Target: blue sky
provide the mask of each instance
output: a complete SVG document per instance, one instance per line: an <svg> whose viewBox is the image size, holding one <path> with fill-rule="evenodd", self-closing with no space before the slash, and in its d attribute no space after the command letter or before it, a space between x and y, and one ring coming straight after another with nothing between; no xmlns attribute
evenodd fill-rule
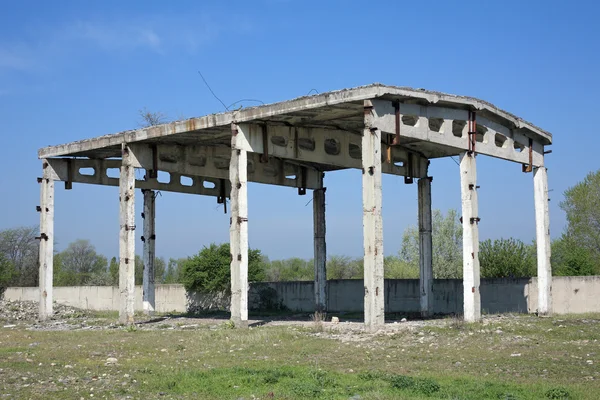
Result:
<svg viewBox="0 0 600 400"><path fill-rule="evenodd" d="M557 238L565 227L565 217L559 207L563 191L600 167L597 96L600 91L600 29L596 19L600 9L594 2L522 1L475 2L311 1L260 0L207 2L190 1L4 2L0 16L0 110L2 146L1 171L0 228L38 224L39 189L35 178L42 173L37 148L137 127L141 107L163 112L172 120L223 111L196 74L199 69L227 105L245 97L269 103L306 95L312 88L320 92L373 83L415 87L479 97L536 124L554 134L553 153L547 156L551 202L551 234ZM312 256L312 217L311 196L298 196L294 189L251 184L249 191L250 246L262 249L271 259ZM535 238L532 174L522 174L520 165L483 156L477 158L482 239L514 236L528 242ZM211 242L228 241L228 218L213 198L163 192L157 201L157 255L168 257L188 256ZM90 239L100 252L110 257L118 254L118 189L75 184L71 192L56 184L55 233L59 251L76 238ZM362 256L361 175L357 170L327 174L327 253ZM416 222L417 186L404 184L401 177L384 176L384 253L393 255L399 250L403 229ZM431 162L433 208L460 208L459 168L452 159L442 159ZM142 196L137 195L137 208L141 212Z"/></svg>

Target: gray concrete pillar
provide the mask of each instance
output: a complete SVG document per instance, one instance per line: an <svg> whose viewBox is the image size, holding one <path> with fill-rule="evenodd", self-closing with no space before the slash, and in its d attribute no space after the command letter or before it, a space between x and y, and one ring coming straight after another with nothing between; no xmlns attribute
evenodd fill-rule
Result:
<svg viewBox="0 0 600 400"><path fill-rule="evenodd" d="M231 187L230 197L231 203L230 238L231 264L231 319L237 327L246 327L248 323L248 217L247 190L247 151L239 148L237 141L242 139L243 132L237 128L236 124L232 124L232 155L229 168Z"/></svg>
<svg viewBox="0 0 600 400"><path fill-rule="evenodd" d="M150 315L154 314L155 308L155 193L153 190L142 190L144 201L143 224L143 261L144 265L143 276L143 310L146 315Z"/></svg>
<svg viewBox="0 0 600 400"><path fill-rule="evenodd" d="M465 321L472 322L480 320L481 316L480 283L480 267L478 255L479 245L478 222L479 224L478 209L476 163L475 153L464 152L460 157L461 196L462 202L463 249L463 281L464 303L464 317Z"/></svg>
<svg viewBox="0 0 600 400"><path fill-rule="evenodd" d="M325 202L325 193L326 189L323 186L323 173L320 179L320 188L313 190L313 214L314 246L315 292L315 311L321 312L326 311L327 307L326 287L327 283L326 278L326 237Z"/></svg>
<svg viewBox="0 0 600 400"><path fill-rule="evenodd" d="M120 294L119 321L124 324L134 324L135 259L135 170L133 164L133 155L130 148L127 144L122 144L122 164L120 170L119 186L120 194L120 230L119 253L119 288Z"/></svg>
<svg viewBox="0 0 600 400"><path fill-rule="evenodd" d="M431 196L431 177L419 179L418 184L419 247L420 275L420 308L422 317L428 317L432 315L433 309L433 277L432 254L432 219Z"/></svg>
<svg viewBox="0 0 600 400"><path fill-rule="evenodd" d="M373 109L370 101L364 101L364 127L362 139L362 172L363 224L364 248L364 316L367 329L373 330L384 324L384 287L382 205L381 131L373 126Z"/></svg>
<svg viewBox="0 0 600 400"><path fill-rule="evenodd" d="M536 232L537 253L538 315L551 315L552 311L552 291L551 248L549 221L549 199L548 192L547 171L546 167L542 166L534 169L534 193Z"/></svg>
<svg viewBox="0 0 600 400"><path fill-rule="evenodd" d="M39 261L39 291L40 295L39 308L39 319L44 320L53 315L53 252L54 230L54 181L51 172L52 169L46 160L43 160L43 174L42 178L37 178L40 185L40 205L38 209L40 213Z"/></svg>

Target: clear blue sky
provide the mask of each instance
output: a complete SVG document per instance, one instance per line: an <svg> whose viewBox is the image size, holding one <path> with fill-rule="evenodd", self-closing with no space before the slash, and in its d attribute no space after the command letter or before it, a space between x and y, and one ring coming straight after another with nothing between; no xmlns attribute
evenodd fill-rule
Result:
<svg viewBox="0 0 600 400"><path fill-rule="evenodd" d="M39 189L35 178L42 173L36 150L41 147L136 128L139 108L165 112L172 119L223 111L196 74L200 69L218 95L228 104L243 98L255 98L269 104L307 94L312 88L321 92L377 82L479 97L532 122L554 134L553 153L548 156L552 237L561 235L566 219L559 207L563 191L600 166L598 120L600 29L597 19L600 9L595 2L522 1L428 2L388 1L257 1L202 1L3 2L0 18L0 71L1 167L0 228L38 224ZM250 246L262 249L270 258L312 257L312 209L309 196L298 196L294 189L252 184L249 191ZM531 174L522 174L520 165L481 156L477 158L480 189L480 231L482 239L514 236L528 242L534 238L533 187ZM76 238L90 239L98 251L110 257L118 254L118 189L75 184L73 190L65 191L61 182L56 187L55 233L59 251ZM165 193L157 201L157 255L168 257L188 256L211 242L228 241L228 219L214 198ZM358 256L362 255L361 178L358 170L331 173L326 177L328 253ZM416 223L417 187L404 184L401 177L384 177L384 214L385 254L397 253L405 226ZM452 159L434 160L429 171L433 178L433 208L460 208L459 169ZM142 195L136 196L139 216Z"/></svg>

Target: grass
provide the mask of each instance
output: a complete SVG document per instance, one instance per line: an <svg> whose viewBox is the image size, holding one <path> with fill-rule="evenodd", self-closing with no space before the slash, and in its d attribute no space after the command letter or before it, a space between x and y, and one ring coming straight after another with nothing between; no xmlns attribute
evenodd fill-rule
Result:
<svg viewBox="0 0 600 400"><path fill-rule="evenodd" d="M451 319L434 325L402 330L392 334L376 335L357 333L342 340L331 338L330 328L324 323L322 333L292 325L258 327L250 329L230 329L225 323L210 327L202 324L195 330L173 329L126 329L63 331L31 331L20 328L0 328L0 393L15 398L125 398L163 399L176 398L228 399L358 399L502 399L506 400L549 399L600 399L599 364L600 315L539 318L524 315L487 319L482 323L467 324ZM106 363L107 357L117 358L117 364Z"/></svg>

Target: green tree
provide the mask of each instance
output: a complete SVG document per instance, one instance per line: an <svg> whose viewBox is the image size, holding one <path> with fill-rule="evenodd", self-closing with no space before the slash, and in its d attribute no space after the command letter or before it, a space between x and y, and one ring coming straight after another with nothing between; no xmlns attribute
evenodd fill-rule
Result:
<svg viewBox="0 0 600 400"><path fill-rule="evenodd" d="M588 252L595 265L600 264L600 170L594 172L590 172L583 180L564 192L564 201L560 202L560 207L566 212L567 222L568 223L566 231L570 244L583 249Z"/></svg>
<svg viewBox="0 0 600 400"><path fill-rule="evenodd" d="M181 281L184 285L187 291L201 291L211 293L230 291L230 264L231 260L230 247L229 243L218 245L213 243L209 246L204 248L197 254L186 259L183 264L183 275ZM260 281L264 280L265 274L265 264L260 250L253 249L249 249L248 254L248 281Z"/></svg>
<svg viewBox="0 0 600 400"><path fill-rule="evenodd" d="M11 278L10 285L21 286L36 286L38 282L39 269L38 268L38 259L39 243L35 238L39 232L37 226L30 226L28 227L19 227L7 229L0 231L0 252L8 262L12 265L13 271Z"/></svg>
<svg viewBox="0 0 600 400"><path fill-rule="evenodd" d="M441 211L436 209L432 213L432 260L434 275L436 279L453 278L462 278L462 227L459 221L456 210L449 209L445 217ZM417 226L409 226L403 233L402 245L399 255L400 260L404 261L414 269L419 269L419 232Z"/></svg>
<svg viewBox="0 0 600 400"><path fill-rule="evenodd" d="M418 265L410 264L402 260L396 256L388 256L384 258L384 279L418 279L420 274L420 270Z"/></svg>
<svg viewBox="0 0 600 400"><path fill-rule="evenodd" d="M508 239L486 240L480 243L479 256L481 272L481 276L486 278L501 277L527 277L536 276L536 264L535 247L532 245L526 245L522 241L511 238Z"/></svg>
<svg viewBox="0 0 600 400"><path fill-rule="evenodd" d="M12 280L15 273L15 270L11 262L7 258L4 254L0 253L0 299L4 291L10 284Z"/></svg>
<svg viewBox="0 0 600 400"><path fill-rule="evenodd" d="M111 279L111 285L115 286L118 285L119 281L119 264L116 257L112 257L110 261L109 268L109 272Z"/></svg>
<svg viewBox="0 0 600 400"><path fill-rule="evenodd" d="M364 276L364 266L363 259L353 258L347 256L333 255L328 257L327 262L327 279L362 279Z"/></svg>
<svg viewBox="0 0 600 400"><path fill-rule="evenodd" d="M265 276L265 280L274 282L281 281L299 281L314 280L314 265L313 260L306 260L299 258L292 258L281 260L269 261L265 257L264 262L266 266Z"/></svg>
<svg viewBox="0 0 600 400"><path fill-rule="evenodd" d="M61 262L57 267L60 272L60 278L65 284L72 285L86 285L98 281L98 277L93 275L104 275L107 271L107 260L104 256L97 254L93 245L87 240L79 239L69 244L67 248L56 258Z"/></svg>
<svg viewBox="0 0 600 400"><path fill-rule="evenodd" d="M154 270L155 276L155 283L157 284L161 284L165 282L166 264L165 259L162 257L156 257L155 260Z"/></svg>
<svg viewBox="0 0 600 400"><path fill-rule="evenodd" d="M182 258L178 259L170 258L167 265L166 270L164 277L164 284L170 284L181 283L181 278L183 275L183 266L186 259Z"/></svg>
<svg viewBox="0 0 600 400"><path fill-rule="evenodd" d="M599 269L600 267L598 263L594 261L594 257L591 250L580 245L573 237L568 234L563 234L560 238L553 241L551 249L551 263L554 276L572 276L595 275L600 273Z"/></svg>

